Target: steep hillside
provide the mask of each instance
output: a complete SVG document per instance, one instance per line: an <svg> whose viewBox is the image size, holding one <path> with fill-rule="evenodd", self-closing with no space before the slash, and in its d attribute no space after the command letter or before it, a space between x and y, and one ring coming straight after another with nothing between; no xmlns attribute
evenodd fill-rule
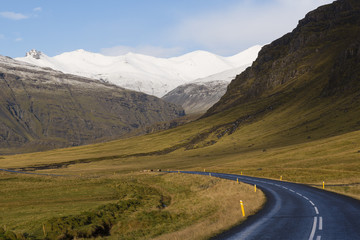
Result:
<svg viewBox="0 0 360 240"><path fill-rule="evenodd" d="M195 51L178 57L168 58L159 58L138 54L130 53L120 56L105 56L101 54L88 52L84 50L77 50L72 52L68 52L52 57L50 57L40 51L32 50L25 55L27 56L16 59L43 67L49 67L63 72L91 78L110 83L129 89L161 97L176 87L187 82L204 77L233 68L249 64L256 58L257 54L261 47L255 46L230 57L223 57L204 51Z"/></svg>
<svg viewBox="0 0 360 240"><path fill-rule="evenodd" d="M321 7L309 13L305 17L292 32L266 46L261 50L257 59L252 66L234 80L229 86L227 92L217 104L208 111L207 116L223 111L232 107L238 107L245 103L260 99L273 98L281 93L293 98L306 98L307 104L311 106L310 102L321 101L333 96L338 102L344 97L354 96L354 101L357 101L356 94L359 90L360 63L360 2L355 0L339 0L330 5Z"/></svg>
<svg viewBox="0 0 360 240"><path fill-rule="evenodd" d="M125 90L116 86L85 78L72 75L68 75L49 69L45 69L30 65L5 57L0 56L0 153L32 151L57 147L72 146L90 143L103 139L108 139L123 136L135 129L140 130L160 121L168 121L183 115L183 110L179 107L165 102L155 97L141 93Z"/></svg>

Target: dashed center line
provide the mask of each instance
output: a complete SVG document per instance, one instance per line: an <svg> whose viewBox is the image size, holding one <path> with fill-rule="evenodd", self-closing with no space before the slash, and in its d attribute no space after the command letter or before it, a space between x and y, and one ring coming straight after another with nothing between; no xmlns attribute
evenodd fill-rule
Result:
<svg viewBox="0 0 360 240"><path fill-rule="evenodd" d="M315 235L317 227L317 223L318 225L318 230L322 230L323 228L323 219L320 215L319 217L315 216L313 222L313 224L310 236L309 235L309 240L314 240ZM271 184L277 186L290 191L290 192L295 193L300 196L307 200L314 208L316 215L319 215L319 211L318 209L312 201L307 197L298 192L297 192L292 189L282 186L275 184ZM316 239L317 240L321 240L321 236L317 234Z"/></svg>
<svg viewBox="0 0 360 240"><path fill-rule="evenodd" d="M316 207L314 207L315 211L318 216L319 213L318 208Z"/></svg>
<svg viewBox="0 0 360 240"><path fill-rule="evenodd" d="M319 217L319 230L322 230L323 228L323 218L321 217Z"/></svg>
<svg viewBox="0 0 360 240"><path fill-rule="evenodd" d="M309 240L313 240L313 237L314 239L317 223L317 217L314 217L313 225L311 233L309 237Z"/></svg>
<svg viewBox="0 0 360 240"><path fill-rule="evenodd" d="M294 190L278 184L266 182L258 180L255 182L264 183L282 188L287 190L293 193L295 193L306 200L313 206L316 213L316 215L319 215L319 211L318 209L312 201L307 197L298 192L294 191ZM309 235L309 240L314 240L316 231L318 226L318 230L322 230L323 228L323 219L321 216L315 216L313 222L313 224L310 236ZM317 234L316 239L317 240L321 240L321 236Z"/></svg>

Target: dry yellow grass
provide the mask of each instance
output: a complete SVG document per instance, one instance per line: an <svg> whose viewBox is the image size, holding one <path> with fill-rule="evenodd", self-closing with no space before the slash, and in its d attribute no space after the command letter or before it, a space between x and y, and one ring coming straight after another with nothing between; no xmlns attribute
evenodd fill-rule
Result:
<svg viewBox="0 0 360 240"><path fill-rule="evenodd" d="M60 224L63 218L70 216L76 217L85 214L92 216L96 215L98 207L114 204L130 198L139 198L141 203L134 212L124 212L126 217L118 219L116 224L111 227L111 236L102 235L102 238L115 239L150 239L164 234L164 239L204 239L209 237L245 220L240 211L239 201L243 199L247 216L255 213L265 202L264 194L260 191L255 192L252 186L227 180L206 176L183 174L153 173L105 174L94 179L85 174L81 177L52 177L25 175L6 173L0 174L0 180L2 184L0 190L0 199L1 207L0 226L6 225L8 229L17 233L26 233L40 239L42 235L42 225L47 223L47 229L50 235L49 220L54 219ZM159 201L163 198L172 200L164 200L168 206L159 209ZM163 220L162 216L171 216ZM146 191L150 191L151 195L147 195ZM58 236L57 232L51 236Z"/></svg>
<svg viewBox="0 0 360 240"><path fill-rule="evenodd" d="M177 203L174 203L174 208L181 209L190 213L202 211L203 206L215 209L210 215L187 227L172 233L164 234L154 239L159 240L163 240L172 239L176 240L185 239L191 240L206 239L230 228L246 220L247 217L254 214L262 207L265 202L265 195L260 191L255 192L253 186L247 184L226 180L209 177L213 179L209 183L214 185L210 188L202 191L196 187L193 190L200 193L197 198L190 201L197 201L202 204L193 205L192 203L181 203L187 206L183 208L178 208ZM240 200L244 201L244 205L246 216L242 216L240 205ZM181 175L180 180L184 180L189 176L186 174L176 174L174 175ZM171 181L178 179L178 176L175 176Z"/></svg>

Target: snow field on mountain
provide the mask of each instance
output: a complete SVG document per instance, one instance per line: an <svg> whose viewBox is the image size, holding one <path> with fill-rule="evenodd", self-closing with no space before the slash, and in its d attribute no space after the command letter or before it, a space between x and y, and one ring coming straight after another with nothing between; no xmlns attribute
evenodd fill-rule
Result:
<svg viewBox="0 0 360 240"><path fill-rule="evenodd" d="M50 57L40 52L33 50L24 57L15 59L43 67L49 67L63 72L101 80L129 89L161 97L178 86L200 78L204 78L217 73L250 65L256 58L261 46L254 46L240 53L230 57L223 57L204 51L195 51L178 57L168 58L160 58L132 53L120 56L105 56L101 54L88 52L84 50L77 50L72 52L68 52L52 57Z"/></svg>

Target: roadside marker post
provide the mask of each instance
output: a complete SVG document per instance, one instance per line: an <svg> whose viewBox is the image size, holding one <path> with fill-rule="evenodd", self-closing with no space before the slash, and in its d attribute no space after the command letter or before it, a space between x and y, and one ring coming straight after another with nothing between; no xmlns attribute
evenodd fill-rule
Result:
<svg viewBox="0 0 360 240"><path fill-rule="evenodd" d="M325 184L323 180L323 189L325 189Z"/></svg>
<svg viewBox="0 0 360 240"><path fill-rule="evenodd" d="M237 183L239 183L238 177L237 179Z"/></svg>
<svg viewBox="0 0 360 240"><path fill-rule="evenodd" d="M241 175L243 175L242 171L241 170Z"/></svg>
<svg viewBox="0 0 360 240"><path fill-rule="evenodd" d="M211 173L209 173L210 178L211 177Z"/></svg>
<svg viewBox="0 0 360 240"><path fill-rule="evenodd" d="M282 181L282 176L280 176L280 181Z"/></svg>
<svg viewBox="0 0 360 240"><path fill-rule="evenodd" d="M254 188L255 193L257 189L256 184L255 183Z"/></svg>
<svg viewBox="0 0 360 240"><path fill-rule="evenodd" d="M240 204L242 213L242 216L245 217L245 213L243 204L242 200L240 200Z"/></svg>
<svg viewBox="0 0 360 240"><path fill-rule="evenodd" d="M47 236L46 231L45 224L43 224L43 232L45 238Z"/></svg>

